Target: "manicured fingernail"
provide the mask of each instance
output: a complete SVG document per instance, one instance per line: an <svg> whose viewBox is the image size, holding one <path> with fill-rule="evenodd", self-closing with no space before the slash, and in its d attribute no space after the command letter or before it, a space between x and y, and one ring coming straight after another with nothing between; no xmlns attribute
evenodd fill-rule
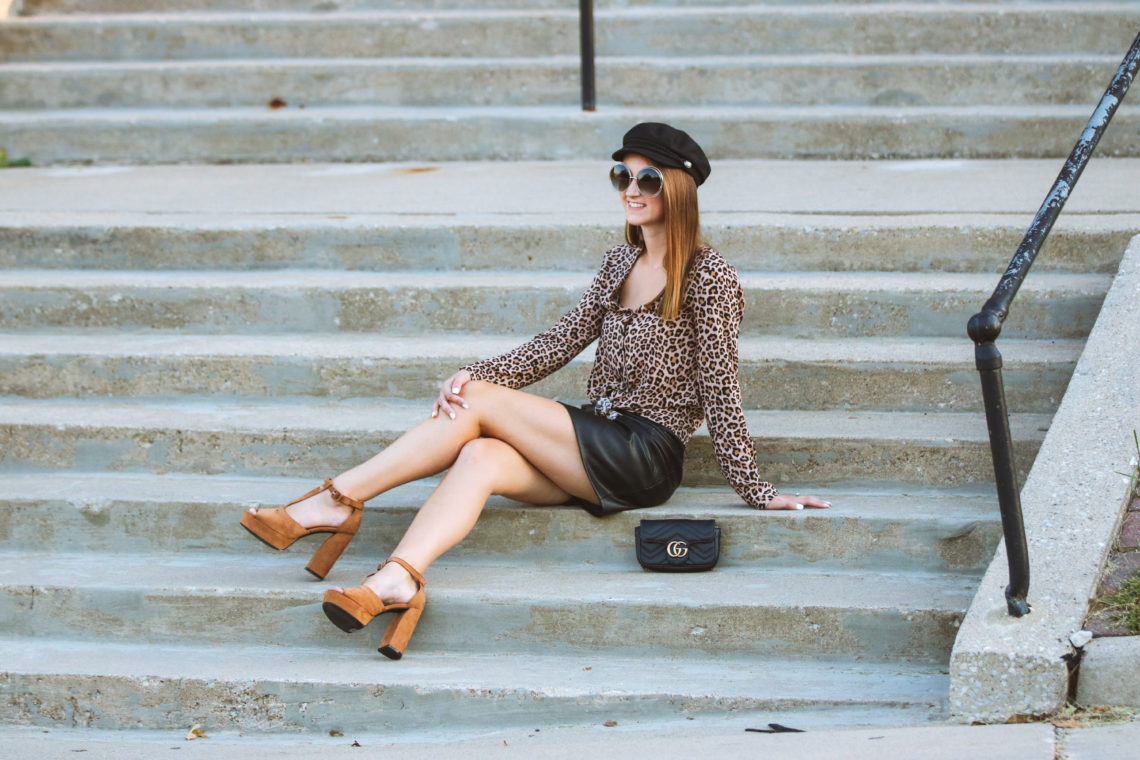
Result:
<svg viewBox="0 0 1140 760"><path fill-rule="evenodd" d="M798 503L794 505L796 510L800 510L804 509L804 505L802 503Z"/></svg>
<svg viewBox="0 0 1140 760"><path fill-rule="evenodd" d="M453 387L451 390L453 394L458 394L460 389L457 387Z"/></svg>
<svg viewBox="0 0 1140 760"><path fill-rule="evenodd" d="M436 418L438 414L438 411L434 411L430 414L432 418Z"/></svg>
<svg viewBox="0 0 1140 760"><path fill-rule="evenodd" d="M824 502L825 506L827 507L831 507L831 503L829 502Z"/></svg>
<svg viewBox="0 0 1140 760"><path fill-rule="evenodd" d="M454 413L453 412L449 412L449 417L453 420L456 418Z"/></svg>
<svg viewBox="0 0 1140 760"><path fill-rule="evenodd" d="M468 404L465 402L464 402L460 405L462 405L462 408L467 409L469 408Z"/></svg>

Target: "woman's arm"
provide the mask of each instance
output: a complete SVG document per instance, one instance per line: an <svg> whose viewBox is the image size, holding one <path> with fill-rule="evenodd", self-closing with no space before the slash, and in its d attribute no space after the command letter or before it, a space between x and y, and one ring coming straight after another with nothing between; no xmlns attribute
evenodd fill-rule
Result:
<svg viewBox="0 0 1140 760"><path fill-rule="evenodd" d="M484 380L515 389L524 387L540 380L564 366L598 337L605 312L606 300L614 286L614 275L618 267L615 254L622 248L615 248L608 252L598 272L575 306L553 326L516 348L501 355L469 364L445 383L436 407L449 411L446 407L449 393L457 394L456 389L469 380Z"/></svg>
<svg viewBox="0 0 1140 760"><path fill-rule="evenodd" d="M744 307L743 293L735 269L717 256L705 258L695 270L689 292L689 302L698 339L697 356L698 385L707 424L718 463L724 476L745 502L756 509L801 509L805 506L826 507L827 503L813 497L782 496L772 484L761 479L757 466L755 449L743 414L738 374L738 338Z"/></svg>

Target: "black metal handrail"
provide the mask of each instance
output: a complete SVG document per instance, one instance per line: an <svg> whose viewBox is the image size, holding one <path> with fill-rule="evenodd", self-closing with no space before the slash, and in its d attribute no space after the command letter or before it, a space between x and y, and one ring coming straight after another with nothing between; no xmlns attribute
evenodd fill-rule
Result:
<svg viewBox="0 0 1140 760"><path fill-rule="evenodd" d="M1029 562L1001 370L1002 358L995 344L1014 298L1033 262L1131 83L1140 64L1140 35L1138 35L1089 121L992 295L979 312L968 321L968 333L975 343L975 359L981 382L1011 581L1005 591L1009 615L1020 618L1031 610L1027 601L1030 575Z"/></svg>
<svg viewBox="0 0 1140 760"><path fill-rule="evenodd" d="M595 111L595 66L593 0L580 0L580 42L582 110L590 112Z"/></svg>

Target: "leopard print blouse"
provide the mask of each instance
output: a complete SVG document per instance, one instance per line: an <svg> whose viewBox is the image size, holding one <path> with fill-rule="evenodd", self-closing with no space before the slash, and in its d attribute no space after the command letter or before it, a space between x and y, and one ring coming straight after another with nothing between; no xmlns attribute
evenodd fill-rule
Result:
<svg viewBox="0 0 1140 760"><path fill-rule="evenodd" d="M686 445L705 416L721 472L746 503L762 510L779 492L759 476L754 447L741 409L737 344L745 301L736 271L714 248L702 248L692 262L678 318L666 322L657 314L660 297L633 310L619 306L619 290L642 249L624 244L607 251L599 271L577 305L549 329L508 353L464 367L474 378L517 389L532 384L561 368L597 338L596 359L586 390L591 403L608 396L615 408L631 411L666 427Z"/></svg>

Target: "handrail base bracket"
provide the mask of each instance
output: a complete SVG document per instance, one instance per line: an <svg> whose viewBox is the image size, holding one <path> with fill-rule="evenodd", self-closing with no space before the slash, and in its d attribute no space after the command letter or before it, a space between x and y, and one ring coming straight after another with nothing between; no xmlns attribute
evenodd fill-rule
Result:
<svg viewBox="0 0 1140 760"><path fill-rule="evenodd" d="M1013 593L1012 586L1006 586L1005 593L1008 613L1013 617L1019 618L1028 614L1032 610L1024 596L1018 596Z"/></svg>

